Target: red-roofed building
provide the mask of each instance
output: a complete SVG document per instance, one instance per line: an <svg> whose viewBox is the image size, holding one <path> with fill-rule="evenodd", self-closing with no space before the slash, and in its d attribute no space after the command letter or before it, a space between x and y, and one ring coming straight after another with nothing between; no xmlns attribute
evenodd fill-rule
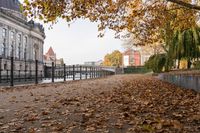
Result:
<svg viewBox="0 0 200 133"><path fill-rule="evenodd" d="M129 49L123 53L123 65L126 66L140 66L141 64L141 56L139 51L137 50Z"/></svg>
<svg viewBox="0 0 200 133"><path fill-rule="evenodd" d="M44 64L45 62L47 66L51 66L51 65L53 61L55 65L62 65L63 63L63 59L61 58L62 59L57 59L56 57L56 53L54 51L52 47L50 47L47 52L43 57L44 57Z"/></svg>
<svg viewBox="0 0 200 133"><path fill-rule="evenodd" d="M134 46L136 47L133 47L129 49L126 50L123 54L123 65L124 67L131 66L144 66L145 62L149 59L150 56L154 54L154 49L148 46L144 46L138 47Z"/></svg>

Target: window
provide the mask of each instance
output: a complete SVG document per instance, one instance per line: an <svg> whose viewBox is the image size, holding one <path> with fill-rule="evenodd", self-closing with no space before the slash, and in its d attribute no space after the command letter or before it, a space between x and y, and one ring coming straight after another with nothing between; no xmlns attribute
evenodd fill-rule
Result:
<svg viewBox="0 0 200 133"><path fill-rule="evenodd" d="M21 53L21 44L19 44L18 47L18 55L17 55L19 59L21 59L21 55L20 57Z"/></svg>
<svg viewBox="0 0 200 133"><path fill-rule="evenodd" d="M6 48L5 43L3 43L2 46L1 50L2 56L5 56Z"/></svg>
<svg viewBox="0 0 200 133"><path fill-rule="evenodd" d="M24 37L24 44L27 44L28 42L28 38L26 37Z"/></svg>
<svg viewBox="0 0 200 133"><path fill-rule="evenodd" d="M18 43L16 51L16 55L18 59L21 59L21 43L22 37L21 39L21 34L18 34L17 38L18 42Z"/></svg>
<svg viewBox="0 0 200 133"><path fill-rule="evenodd" d="M11 39L14 39L14 33L15 32L11 31Z"/></svg>
<svg viewBox="0 0 200 133"><path fill-rule="evenodd" d="M14 45L14 41L12 41L12 43L9 47L9 52L11 57L14 56L14 51L13 47Z"/></svg>
<svg viewBox="0 0 200 133"><path fill-rule="evenodd" d="M4 28L3 27L3 32L2 36L5 37L6 37L6 32L8 31Z"/></svg>
<svg viewBox="0 0 200 133"><path fill-rule="evenodd" d="M7 68L7 63L5 63L4 66L4 70L8 69Z"/></svg>
<svg viewBox="0 0 200 133"><path fill-rule="evenodd" d="M130 65L134 65L135 61L134 60L134 55L132 53L130 56Z"/></svg>
<svg viewBox="0 0 200 133"><path fill-rule="evenodd" d="M5 38L3 42L0 46L0 54L3 56L5 56L6 48L6 42Z"/></svg>
<svg viewBox="0 0 200 133"><path fill-rule="evenodd" d="M25 35L24 40L23 47L24 59L26 59L26 53L27 55L26 51L27 53L27 47L28 39Z"/></svg>
<svg viewBox="0 0 200 133"><path fill-rule="evenodd" d="M4 44L1 44L1 55L3 55L4 49Z"/></svg>
<svg viewBox="0 0 200 133"><path fill-rule="evenodd" d="M18 42L21 42L21 34L18 34Z"/></svg>

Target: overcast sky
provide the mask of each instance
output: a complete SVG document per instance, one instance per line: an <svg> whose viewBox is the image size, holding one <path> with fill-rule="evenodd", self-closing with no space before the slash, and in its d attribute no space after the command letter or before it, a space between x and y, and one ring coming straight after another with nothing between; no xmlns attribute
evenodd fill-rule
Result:
<svg viewBox="0 0 200 133"><path fill-rule="evenodd" d="M104 56L105 55L115 50L119 50L122 51L122 41L119 40L114 38L114 32L108 30L103 38L99 38L97 37L98 35L97 24L84 20L79 20L74 23L69 27L65 21L61 20L60 22L53 26L53 29L48 29L49 25L45 25L45 29L46 37L44 46L44 50L45 54L46 52L50 46L52 46L57 55L58 58L64 58L65 63L68 64L81 64L85 62L86 61L95 61L102 60Z"/></svg>
<svg viewBox="0 0 200 133"><path fill-rule="evenodd" d="M103 38L97 38L98 34L97 25L96 23L92 23L88 21L84 20L79 20L74 23L69 27L68 28L68 24L63 20L60 20L57 24L53 26L53 29L48 30L49 26L44 24L46 37L44 45L44 54L45 54L50 46L52 46L58 58L63 58L66 64L81 64L87 61L94 61L103 60L103 58L106 54L111 52L115 50L119 50L122 51L122 41L119 40L114 38L114 32L109 30L108 30ZM21 2L24 0L20 0Z"/></svg>

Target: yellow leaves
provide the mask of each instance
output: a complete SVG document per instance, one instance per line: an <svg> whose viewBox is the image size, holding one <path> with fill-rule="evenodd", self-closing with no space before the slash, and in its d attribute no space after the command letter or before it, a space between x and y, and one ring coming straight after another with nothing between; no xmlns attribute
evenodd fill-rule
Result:
<svg viewBox="0 0 200 133"><path fill-rule="evenodd" d="M108 66L121 66L122 64L122 53L120 51L116 50L111 53L112 54L107 54L104 58L104 60L103 65Z"/></svg>
<svg viewBox="0 0 200 133"><path fill-rule="evenodd" d="M186 9L173 4L169 4L164 1L158 1L154 0L146 2L142 0L134 0L130 1L122 0L71 0L67 1L63 0L36 0L28 1L30 0L25 0L23 5L24 13L27 16L33 18L38 18L46 22L55 22L59 18L65 19L67 22L71 22L79 18L89 18L90 21L95 22L100 22L98 29L99 31L103 31L104 29L109 28L116 31L117 33L125 30L135 35L141 43L138 44L149 44L164 38L161 32L165 27L166 22L171 22L172 29L178 29L176 28L184 29L190 26L195 24L196 20L196 11ZM98 35L103 37L103 34Z"/></svg>

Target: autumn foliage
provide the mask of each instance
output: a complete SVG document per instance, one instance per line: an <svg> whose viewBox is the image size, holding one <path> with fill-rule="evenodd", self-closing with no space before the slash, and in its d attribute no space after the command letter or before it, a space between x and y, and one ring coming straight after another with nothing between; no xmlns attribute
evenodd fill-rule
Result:
<svg viewBox="0 0 200 133"><path fill-rule="evenodd" d="M116 50L114 51L110 54L105 55L103 65L106 66L122 66L122 53L120 51Z"/></svg>
<svg viewBox="0 0 200 133"><path fill-rule="evenodd" d="M109 28L116 31L116 37L131 38L134 42L135 45L149 45L153 47L161 45L168 54L167 61L167 70L170 69L172 62L177 59L177 57L173 58L174 52L169 48L173 48L174 44L173 40L176 33L182 33L190 29L198 27L197 20L199 19L199 15L198 11L200 8L198 5L199 1L188 0L145 0L80 0L33 0L31 1L25 0L23 6L24 14L31 18L38 18L46 23L50 22L54 25L58 20L60 18L64 19L70 24L78 19L88 19L92 22L97 22L98 24L99 35L101 38L104 34L105 29ZM198 49L199 43L192 49ZM194 58L187 56L188 60L192 60ZM193 43L188 43L186 44L193 47ZM108 60L106 65L112 65ZM175 52L180 52L180 49Z"/></svg>
<svg viewBox="0 0 200 133"><path fill-rule="evenodd" d="M190 27L195 23L196 10L188 10L188 8L172 3L177 0L170 0L171 2L160 0L142 1L144 0L81 0L33 0L31 1L25 0L23 5L24 13L28 16L32 18L39 18L45 22L49 22L56 23L59 18L65 19L68 22L72 22L80 18L84 19L88 19L93 22L98 22L99 26L98 27L99 31L103 31L106 27L115 30L117 33L123 31L127 31L127 32L135 35L138 40L142 40L140 42L141 45L158 41L162 41L162 36L167 23L170 23L172 28L175 29L179 28L184 29ZM184 0L181 2L191 3L191 0ZM99 35L102 36L102 34Z"/></svg>

